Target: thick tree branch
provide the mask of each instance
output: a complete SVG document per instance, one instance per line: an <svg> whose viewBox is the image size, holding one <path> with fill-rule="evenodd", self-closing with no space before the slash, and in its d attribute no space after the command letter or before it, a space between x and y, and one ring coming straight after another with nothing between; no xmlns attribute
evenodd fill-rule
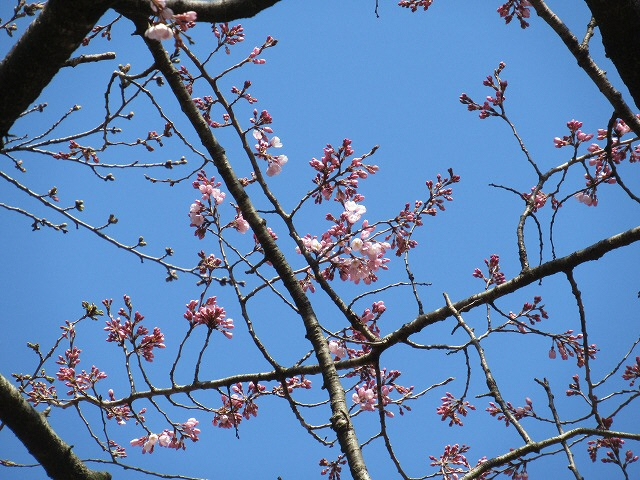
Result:
<svg viewBox="0 0 640 480"><path fill-rule="evenodd" d="M636 0L584 0L591 11L602 36L602 40L607 56L611 59L632 96L637 107L640 108L640 70L638 66L640 62L640 11L640 3Z"/></svg>
<svg viewBox="0 0 640 480"><path fill-rule="evenodd" d="M17 119L40 95L43 90L66 63L99 19L111 8L130 17L142 13L146 15L151 13L148 0L49 0L38 17L33 22L0 64L0 92L5 92L0 98L0 147ZM191 10L197 12L199 22L221 22L254 16L261 11L274 5L280 0L170 0L166 4L177 13Z"/></svg>
<svg viewBox="0 0 640 480"><path fill-rule="evenodd" d="M331 422L342 449L348 459L350 469L354 480L366 480L370 479L350 417L344 390L322 329L310 302L300 284L286 258L267 229L266 221L261 218L229 162L224 149L213 135L209 126L198 110L167 53L160 43L143 37L154 58L157 67L166 78L182 110L194 128L200 140L207 150L213 161L229 192L233 197L241 211L244 219L248 222L264 250L265 256L276 270L297 308L306 329L306 337L313 346L322 373L323 383L329 394L332 412ZM139 21L137 26L139 31L143 31L144 25Z"/></svg>
<svg viewBox="0 0 640 480"><path fill-rule="evenodd" d="M176 13L182 13L188 11L196 11L198 18L198 22L227 22L239 19L252 17L277 3L281 0L167 0L165 5ZM149 10L149 4L148 0L118 0L113 8L120 13L130 18L141 12L145 12Z"/></svg>
<svg viewBox="0 0 640 480"><path fill-rule="evenodd" d="M611 104L618 115L640 137L640 123L624 100L622 95L608 80L604 71L599 68L590 56L587 45L581 43L562 21L559 17L552 12L543 0L530 0L536 12L558 35L576 59L579 65L587 74ZM627 0L618 2L604 1L585 0L589 4L602 4L603 13L599 12L601 16L606 17L613 11L617 12L612 23L611 31L602 32L605 45L610 42L609 37L617 37L618 24L623 18L627 21L626 15L633 19L631 24L636 31L634 43L627 44L621 52L623 57L629 56L634 75L620 73L623 80L630 90L637 105L640 105L640 73L636 67L640 58L637 46L640 42L640 3L636 0ZM594 11L594 16L599 25L600 21ZM623 8L619 8L619 4L628 5ZM623 64L622 60L618 60L619 64ZM618 63L614 62L619 71ZM635 56L630 55L635 50Z"/></svg>
<svg viewBox="0 0 640 480"><path fill-rule="evenodd" d="M484 305L510 293L514 292L543 278L562 272L568 271L583 263L596 260L612 250L629 245L640 240L640 225L624 232L600 241L582 250L579 250L564 257L553 260L521 273L510 280L494 288L453 303L455 310L461 313L468 311L480 305ZM451 315L451 310L447 305L424 315L419 315L416 319L404 325L399 329L383 338L379 343L373 346L374 351L382 351L399 342L407 340L409 336L422 330L429 325L442 321Z"/></svg>
<svg viewBox="0 0 640 480"><path fill-rule="evenodd" d="M58 480L108 480L112 478L108 472L98 472L90 470L72 451L72 447L64 442L53 430L43 415L36 410L24 399L20 393L4 376L0 375L0 420L7 425L35 458L43 467L49 477Z"/></svg>
<svg viewBox="0 0 640 480"><path fill-rule="evenodd" d="M488 460L474 468L465 475L461 480L470 480L480 478L482 474L487 472L493 468L504 465L511 461L525 456L530 453L534 453L550 446L560 444L576 436L593 436L606 438L610 438L614 437L635 440L640 440L640 434L636 434L624 432L611 431L589 428L584 428L580 427L538 442L534 442L512 450L508 453Z"/></svg>
<svg viewBox="0 0 640 480"><path fill-rule="evenodd" d="M6 136L17 119L41 93L77 48L99 19L108 9L114 0L81 0L72 2L65 0L50 0L46 4L41 13L33 22L0 64L0 103L0 147L2 143L2 138Z"/></svg>

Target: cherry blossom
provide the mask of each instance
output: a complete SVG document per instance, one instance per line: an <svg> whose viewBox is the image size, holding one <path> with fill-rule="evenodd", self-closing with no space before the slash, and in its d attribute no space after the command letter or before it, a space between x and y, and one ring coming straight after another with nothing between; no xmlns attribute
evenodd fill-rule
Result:
<svg viewBox="0 0 640 480"><path fill-rule="evenodd" d="M214 329L218 330L229 339L233 338L233 333L228 330L234 330L234 324L232 319L226 318L226 313L225 309L217 304L217 297L210 297L198 308L198 301L192 300L186 305L187 309L183 316L192 326L205 325L210 329Z"/></svg>
<svg viewBox="0 0 640 480"><path fill-rule="evenodd" d="M525 19L530 18L530 12L529 8L531 5L529 1L525 0L509 0L497 9L497 11L501 17L505 19L506 24L510 23L514 16L519 20L522 29L528 28L529 24Z"/></svg>
<svg viewBox="0 0 640 480"><path fill-rule="evenodd" d="M356 223L366 211L366 206L356 204L354 201L350 200L344 203L345 210L343 214L346 220L351 224Z"/></svg>
<svg viewBox="0 0 640 480"><path fill-rule="evenodd" d="M332 354L339 360L347 356L347 351L345 347L339 342L335 340L332 340L328 342L329 349Z"/></svg>
<svg viewBox="0 0 640 480"><path fill-rule="evenodd" d="M145 36L150 39L160 41L167 40L173 38L173 32L166 24L160 23L161 24L154 25L148 28L145 33Z"/></svg>
<svg viewBox="0 0 640 480"><path fill-rule="evenodd" d="M284 155L280 155L278 156L272 156L269 160L268 167L265 173L269 176L274 176L279 174L282 170L282 166L287 163L288 157Z"/></svg>
<svg viewBox="0 0 640 480"><path fill-rule="evenodd" d="M405 8L409 8L412 12L416 12L421 6L425 12L432 4L434 0L400 0L398 4L401 7Z"/></svg>
<svg viewBox="0 0 640 480"><path fill-rule="evenodd" d="M243 234L247 232L248 231L250 227L248 222L243 218L242 214L238 214L234 221L233 225L235 229L239 232Z"/></svg>
<svg viewBox="0 0 640 480"><path fill-rule="evenodd" d="M357 387L356 390L352 395L352 399L354 403L359 404L360 410L374 411L377 402L376 397L375 391L371 388L366 388L364 386L360 387Z"/></svg>

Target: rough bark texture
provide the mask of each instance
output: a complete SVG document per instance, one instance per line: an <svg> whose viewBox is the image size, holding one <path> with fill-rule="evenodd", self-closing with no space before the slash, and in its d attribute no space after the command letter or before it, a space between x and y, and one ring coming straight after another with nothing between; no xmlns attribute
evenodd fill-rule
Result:
<svg viewBox="0 0 640 480"><path fill-rule="evenodd" d="M28 28L0 65L0 148L16 120L40 95L42 91L57 74L101 17L112 7L118 12L131 16L142 12L151 13L148 0L49 0L40 14ZM199 21L208 22L224 22L253 16L261 11L274 5L278 0L170 0L166 4L177 13L192 10L197 12Z"/></svg>
<svg viewBox="0 0 640 480"><path fill-rule="evenodd" d="M39 15L0 64L0 140L7 135L16 120L38 97L101 17L108 9L113 0L84 0L80 1L58 0L50 0Z"/></svg>
<svg viewBox="0 0 640 480"><path fill-rule="evenodd" d="M229 192L234 198L242 212L244 218L249 224L264 250L265 255L279 275L285 287L295 303L306 329L306 337L312 344L320 367L324 386L329 394L332 413L331 420L332 427L336 433L341 449L345 453L352 476L356 480L370 480L359 442L352 424L343 388L322 329L310 302L283 253L267 229L266 221L259 215L252 202L235 173L222 147L215 138L209 126L200 114L167 53L159 42L144 39L153 56L157 67L164 75L182 109L194 128L201 142L211 156L212 160Z"/></svg>
<svg viewBox="0 0 640 480"><path fill-rule="evenodd" d="M198 16L198 22L226 22L251 17L281 1L279 0L166 0L166 6L170 8L176 13L182 13L188 11L195 11ZM135 16L136 13L143 12L148 10L148 0L118 0L114 6L114 9L128 17Z"/></svg>
<svg viewBox="0 0 640 480"><path fill-rule="evenodd" d="M636 107L640 108L640 0L585 0L595 19L602 35L602 40L607 56L611 59L634 100Z"/></svg>
<svg viewBox="0 0 640 480"><path fill-rule="evenodd" d="M112 478L109 473L92 471L73 453L72 447L64 442L53 430L44 417L29 404L15 387L4 377L0 374L0 421L7 425L45 470L50 478L62 480L108 480Z"/></svg>

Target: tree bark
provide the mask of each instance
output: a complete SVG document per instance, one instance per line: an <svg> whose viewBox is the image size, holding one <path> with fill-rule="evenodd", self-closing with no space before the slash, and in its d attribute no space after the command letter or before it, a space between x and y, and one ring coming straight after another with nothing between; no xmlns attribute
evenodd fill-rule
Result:
<svg viewBox="0 0 640 480"><path fill-rule="evenodd" d="M640 109L640 0L585 0L595 19L602 36L602 41L607 55L612 61L635 102L636 107Z"/></svg>
<svg viewBox="0 0 640 480"><path fill-rule="evenodd" d="M38 97L79 46L101 17L112 7L117 11L129 16L143 12L151 13L148 0L49 0L40 14L32 23L0 64L0 149L15 122L20 116ZM254 16L261 11L276 4L279 0L169 0L166 5L177 13L192 10L197 12L199 21L210 22L221 22Z"/></svg>
<svg viewBox="0 0 640 480"><path fill-rule="evenodd" d="M100 18L108 9L114 0L83 0L79 1L59 0L50 0L0 64L0 147L4 138L8 135L12 126L19 117L40 95L42 91L50 82Z"/></svg>
<svg viewBox="0 0 640 480"><path fill-rule="evenodd" d="M112 478L110 473L93 471L87 468L85 464L73 453L72 447L64 442L53 430L43 415L33 408L22 396L18 389L13 386L4 376L0 375L0 420L8 426L34 457L43 467L49 477L58 480L108 480Z"/></svg>

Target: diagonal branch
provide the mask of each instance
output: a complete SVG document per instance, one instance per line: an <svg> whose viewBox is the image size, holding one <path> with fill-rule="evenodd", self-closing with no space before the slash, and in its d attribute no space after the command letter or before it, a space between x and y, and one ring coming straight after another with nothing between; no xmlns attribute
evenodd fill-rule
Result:
<svg viewBox="0 0 640 480"><path fill-rule="evenodd" d="M309 300L284 255L269 232L264 219L260 216L229 162L224 149L218 142L207 123L199 112L169 56L160 43L143 37L159 69L165 77L183 112L194 128L200 140L205 147L224 182L264 250L265 256L271 263L277 272L296 306L306 329L306 337L313 346L321 371L324 386L329 394L332 412L331 422L343 452L347 456L352 475L355 480L370 480L349 413L344 390L322 329ZM137 22L138 32L145 29L144 23L141 19Z"/></svg>
<svg viewBox="0 0 640 480"><path fill-rule="evenodd" d="M53 430L43 415L36 410L22 397L20 393L4 376L0 375L0 420L8 426L29 451L44 468L50 478L62 480L110 480L112 475L107 472L99 472L90 470L74 453L71 446L65 443Z"/></svg>
<svg viewBox="0 0 640 480"><path fill-rule="evenodd" d="M640 136L640 121L633 113L623 98L622 94L615 88L607 78L606 73L598 67L591 57L587 46L582 44L555 13L550 9L543 0L529 0L536 12L558 35L576 59L579 65L587 74L610 103L619 116L636 134ZM614 30L606 36L617 36L618 22L627 15L630 5L624 8L620 8L620 12L614 23ZM618 2L587 1L590 7L594 4L603 4L604 16L610 15L612 5ZM637 43L634 43L624 50L625 54L637 48ZM640 102L640 92L631 91L637 103ZM623 81L631 88L633 85L631 80L623 77ZM633 10L637 15L633 18L638 18L640 7L634 6ZM632 25L638 39L638 26L637 22ZM627 0L626 4L637 4L637 0ZM637 64L633 62L633 68L637 73ZM596 21L600 24L600 20L596 15ZM604 38L605 32L603 32L603 42ZM616 67L620 68L617 62Z"/></svg>
<svg viewBox="0 0 640 480"><path fill-rule="evenodd" d="M536 453L545 448L565 442L569 439L578 436L594 436L606 438L610 438L614 437L635 440L640 440L640 434L637 434L580 427L566 432L553 437L548 438L538 442L533 442L512 450L508 453L492 458L470 470L461 480L468 480L482 478L482 474L487 472L493 468L506 464L511 461L525 456L530 453Z"/></svg>
<svg viewBox="0 0 640 480"><path fill-rule="evenodd" d="M40 14L32 23L0 64L0 92L12 92L0 96L0 149L15 122L19 117L40 95L45 88L67 62L101 17L111 8L130 17L134 15L147 15L152 13L148 0L48 0ZM261 11L276 4L279 0L169 0L166 5L178 13L190 10L197 12L199 21L210 22L221 22L254 16Z"/></svg>
<svg viewBox="0 0 640 480"><path fill-rule="evenodd" d="M64 0L50 0L46 4L41 13L33 22L0 64L0 92L6 92L0 98L0 148L3 143L2 138L8 135L11 128L22 112L26 110L40 95L42 91L65 64L102 15L106 12L114 0L81 0L72 2Z"/></svg>

